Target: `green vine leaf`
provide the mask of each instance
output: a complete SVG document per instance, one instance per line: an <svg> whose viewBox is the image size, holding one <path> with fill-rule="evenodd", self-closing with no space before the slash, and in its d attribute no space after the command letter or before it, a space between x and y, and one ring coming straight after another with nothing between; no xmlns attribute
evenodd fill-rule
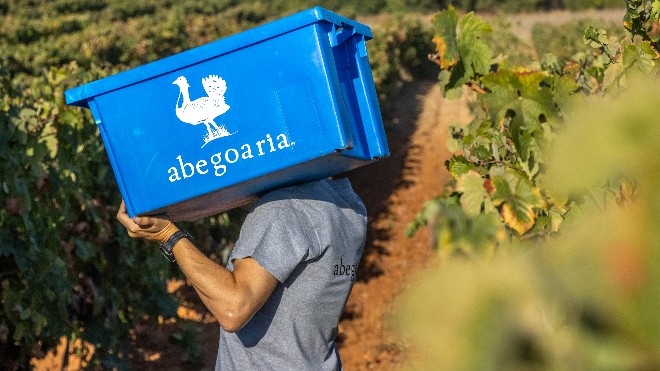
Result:
<svg viewBox="0 0 660 371"><path fill-rule="evenodd" d="M440 67L439 83L443 92L448 97L452 99L461 95L461 86L472 81L477 81L479 77L488 73L492 60L492 52L488 43L483 40L484 36L493 31L491 25L483 20L475 16L472 12L465 15L459 19L455 8L449 7L448 9L437 13L432 20L435 32L433 39L436 50L436 62Z"/></svg>
<svg viewBox="0 0 660 371"><path fill-rule="evenodd" d="M483 77L482 81L491 94L484 94L481 98L484 105L493 116L495 121L500 127L511 139L521 160L526 163L533 154L535 161L542 161L543 157L540 148L543 135L542 124L558 113L555 104L552 90L542 85L548 75L541 71L529 71L518 72L503 70Z"/></svg>
<svg viewBox="0 0 660 371"><path fill-rule="evenodd" d="M580 103L583 97L581 94L577 94L579 87L575 80L570 77L566 76L553 75L551 78L551 86L553 86L553 100L557 110L557 112L565 112L573 106ZM554 123L558 120L553 120L554 115L547 118L549 122Z"/></svg>
<svg viewBox="0 0 660 371"><path fill-rule="evenodd" d="M620 85L625 87L629 72L646 74L650 74L657 64L655 62L660 56L648 40L643 40L641 36L637 35L632 40L628 39L622 42L621 52L621 56L616 62L612 64L605 70L603 82L603 86L610 91L616 91Z"/></svg>
<svg viewBox="0 0 660 371"><path fill-rule="evenodd" d="M475 165L465 158L464 156L454 155L451 159L446 162L447 168L454 179L457 179L469 171L475 168Z"/></svg>
<svg viewBox="0 0 660 371"><path fill-rule="evenodd" d="M439 64L442 69L446 69L453 66L458 62L459 56L457 41L457 35L458 15L455 8L451 7L449 9L436 13L432 20L435 30L435 36L432 38L436 48L436 52L439 58Z"/></svg>
<svg viewBox="0 0 660 371"><path fill-rule="evenodd" d="M462 17L459 23L460 31L457 42L460 56L462 62L465 67L466 73L470 76L484 75L488 73L492 59L492 52L489 45L482 38L493 30L491 25L483 20L477 17L471 12Z"/></svg>
<svg viewBox="0 0 660 371"><path fill-rule="evenodd" d="M495 189L491 197L495 206L500 207L500 213L506 225L515 230L518 234L522 235L533 227L536 221L535 208L545 207L545 202L539 189L534 187L528 179L522 175L511 171L501 175L497 175L493 177L492 183Z"/></svg>
<svg viewBox="0 0 660 371"><path fill-rule="evenodd" d="M491 200L484 184L484 180L478 172L474 171L470 171L460 177L457 182L457 191L462 192L461 200L461 205L469 217L474 217L482 213L489 213L496 212L496 209Z"/></svg>

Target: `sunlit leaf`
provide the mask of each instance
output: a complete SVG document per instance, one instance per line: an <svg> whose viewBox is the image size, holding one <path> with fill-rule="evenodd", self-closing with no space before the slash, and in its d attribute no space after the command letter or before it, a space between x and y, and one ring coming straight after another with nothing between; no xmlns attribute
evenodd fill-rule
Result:
<svg viewBox="0 0 660 371"><path fill-rule="evenodd" d="M460 177L457 182L457 190L462 193L461 200L461 204L467 215L471 217L474 217L480 214L483 210L486 214L495 211L495 208L484 186L484 180L481 175L474 171L470 171Z"/></svg>
<svg viewBox="0 0 660 371"><path fill-rule="evenodd" d="M451 175L456 179L457 179L462 175L475 168L475 165L469 161L463 156L458 156L454 155L449 161L448 159L447 167Z"/></svg>
<svg viewBox="0 0 660 371"><path fill-rule="evenodd" d="M483 77L482 82L492 93L481 96L481 98L494 116L495 120L506 129L508 124L509 134L522 161L527 161L534 152L537 161L542 161L539 139L543 137L542 123L556 114L557 109L554 103L553 91L541 85L547 76L544 72L516 72L503 70Z"/></svg>
<svg viewBox="0 0 660 371"><path fill-rule="evenodd" d="M579 103L584 96L580 94L577 94L579 87L575 80L568 76L555 76L552 77L553 81L552 85L554 86L553 95L553 100L560 111L564 111ZM552 122L552 115L548 116L548 120Z"/></svg>
<svg viewBox="0 0 660 371"><path fill-rule="evenodd" d="M502 217L505 223L521 235L531 229L536 220L534 208L543 206L544 202L539 189L534 188L532 184L524 177L510 172L502 176L494 176L493 179L494 192L492 196L493 203L500 208Z"/></svg>
<svg viewBox="0 0 660 371"><path fill-rule="evenodd" d="M435 34L433 41L435 45L440 67L443 71L439 79L441 87L446 96L452 98L460 95L462 85L477 79L489 71L492 59L492 52L489 45L483 40L484 36L492 31L490 24L477 17L472 13L468 13L459 19L456 10L451 7L449 9L436 13L433 19Z"/></svg>
<svg viewBox="0 0 660 371"><path fill-rule="evenodd" d="M484 75L488 73L492 59L492 52L489 45L485 41L483 37L492 31L490 24L475 16L474 13L468 13L459 21L460 32L458 36L458 45L461 61L465 67L466 73L470 76Z"/></svg>
<svg viewBox="0 0 660 371"><path fill-rule="evenodd" d="M564 216L562 215L565 213L558 209L553 207L554 208L552 208L548 210L551 228L552 228L552 231L556 232L559 230L560 226L564 220Z"/></svg>
<svg viewBox="0 0 660 371"><path fill-rule="evenodd" d="M441 68L445 69L454 65L458 62L459 54L457 44L457 31L458 15L455 8L451 7L449 9L441 11L435 14L432 20L435 31L435 36L433 37L433 41L436 47L436 51L440 59L440 64Z"/></svg>

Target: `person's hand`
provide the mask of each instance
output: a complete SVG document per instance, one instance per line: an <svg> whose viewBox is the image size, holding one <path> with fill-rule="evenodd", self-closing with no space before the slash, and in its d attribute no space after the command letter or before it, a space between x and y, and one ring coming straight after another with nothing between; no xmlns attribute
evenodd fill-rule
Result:
<svg viewBox="0 0 660 371"><path fill-rule="evenodd" d="M178 229L174 223L164 216L160 216L136 217L132 218L128 215L124 201L122 200L116 217L127 230L129 236L135 238L142 238L157 242L161 244L167 241L171 235L175 233Z"/></svg>

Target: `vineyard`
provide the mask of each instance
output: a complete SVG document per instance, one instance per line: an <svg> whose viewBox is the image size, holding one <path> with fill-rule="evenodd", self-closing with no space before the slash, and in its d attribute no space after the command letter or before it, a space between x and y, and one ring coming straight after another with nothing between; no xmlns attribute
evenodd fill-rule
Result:
<svg viewBox="0 0 660 371"><path fill-rule="evenodd" d="M620 6L619 1L456 1L452 2L375 0L364 2L326 2L321 5L351 17L370 17L407 10L410 14L385 18L373 26L374 38L367 46L382 107L396 107L397 97L411 81L434 79L443 98L467 101L472 120L450 126L446 146L451 155L445 166L452 179L439 187L408 225L408 236L428 232L438 260L427 277L406 292L393 320L418 354L410 368L472 369L509 368L657 369L660 365L660 327L656 308L660 298L660 242L653 232L658 222L660 200L653 192L657 183L659 126L655 115L660 34L660 1L628 0L619 24L582 20L561 28L539 27L532 30L530 46L511 33L505 19L479 17L480 12L544 10L559 7L569 9ZM100 136L89 111L65 106L63 93L66 89L200 45L310 6L306 1L243 2L239 1L78 1L0 0L0 185L0 369L29 369L29 362L56 347L63 339L88 368L130 368L136 326L171 321L185 296L168 292L167 281L181 279L180 273L156 252L155 247L129 238L114 218L120 198ZM188 225L207 254L221 263L238 234L242 212L233 211ZM190 368L198 368L201 361L194 331L182 320L171 338L187 351ZM375 258L368 252L360 271L367 275ZM389 137L401 131L386 117ZM430 24L415 14L434 14ZM380 187L361 177L363 188ZM443 328L429 326L429 320L443 324Z"/></svg>

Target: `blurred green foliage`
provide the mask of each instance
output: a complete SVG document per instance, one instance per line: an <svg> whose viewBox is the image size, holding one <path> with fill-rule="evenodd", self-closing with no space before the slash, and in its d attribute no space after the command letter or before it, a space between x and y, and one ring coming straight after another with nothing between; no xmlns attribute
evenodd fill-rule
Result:
<svg viewBox="0 0 660 371"><path fill-rule="evenodd" d="M432 270L412 288L397 311L399 329L420 350L419 363L411 365L411 369L489 370L654 370L660 368L660 314L657 309L660 298L660 239L655 231L660 222L660 198L656 191L660 185L657 170L660 165L657 149L660 144L660 123L655 106L660 103L660 91L657 78L631 79L625 92L615 96L592 96L571 111L566 127L553 146L548 173L553 192L581 194L590 199L594 187L622 177L629 180L621 184L625 191L608 201L600 196L588 203L556 239L526 243L523 251L499 253L489 261L453 259Z"/></svg>
<svg viewBox="0 0 660 371"><path fill-rule="evenodd" d="M493 370L655 370L660 368L660 241L655 230L660 220L658 185L660 126L656 108L660 100L657 30L660 24L660 1L628 0L623 34L588 25L583 34L584 52L569 51L561 58L552 54L522 66L511 65L505 55L495 59L482 42L491 27L468 14L460 18L451 8L434 17L437 64L441 67L440 86L447 96L463 93L466 87L473 91L475 119L467 125L452 127L449 146L455 153L446 165L455 179L438 198L429 201L411 228L429 223L436 238L436 244L444 259L409 291L397 310L397 327L420 353L410 369Z"/></svg>
<svg viewBox="0 0 660 371"><path fill-rule="evenodd" d="M585 47L583 36L585 30L589 27L594 27L606 31L608 35L620 38L624 37L626 33L625 29L621 26L622 22L605 22L601 20L588 18L568 22L562 25L553 25L541 22L536 24L532 27L532 44L539 55L551 54L562 61L585 59L584 54L589 51Z"/></svg>
<svg viewBox="0 0 660 371"><path fill-rule="evenodd" d="M373 28L374 37L367 45L374 80L380 99L384 101L401 86L404 81L417 77L435 77L436 69L427 60L427 56L433 49L431 29L423 24L418 18L411 16L388 17L380 22L377 26Z"/></svg>

